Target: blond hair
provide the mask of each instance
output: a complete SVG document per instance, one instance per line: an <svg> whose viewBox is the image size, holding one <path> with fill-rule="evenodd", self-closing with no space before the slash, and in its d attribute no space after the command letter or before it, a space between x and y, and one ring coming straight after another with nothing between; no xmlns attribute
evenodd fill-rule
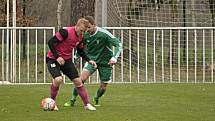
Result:
<svg viewBox="0 0 215 121"><path fill-rule="evenodd" d="M86 27L88 27L89 23L89 21L84 18L80 18L80 20L79 18L76 25L79 26L81 24L82 24Z"/></svg>

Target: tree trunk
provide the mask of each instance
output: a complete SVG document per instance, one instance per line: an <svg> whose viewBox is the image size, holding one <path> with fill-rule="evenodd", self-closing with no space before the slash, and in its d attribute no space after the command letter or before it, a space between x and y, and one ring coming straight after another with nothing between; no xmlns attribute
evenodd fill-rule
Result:
<svg viewBox="0 0 215 121"><path fill-rule="evenodd" d="M26 51L26 42L27 40L26 31L24 28L22 31L22 38L23 36L22 41L23 45L22 43L23 49L22 47L23 55L23 59L26 59L27 56ZM22 13L24 17L26 13L26 0L23 0L24 5L23 8L22 12L24 13ZM25 27L25 25L22 26Z"/></svg>
<svg viewBox="0 0 215 121"><path fill-rule="evenodd" d="M191 13L192 19L192 27L195 27L196 26L196 22L195 24L196 20L196 16L194 11L195 9L195 0L192 0L192 9ZM195 46L195 34L193 31L193 45ZM198 51L194 49L193 52L195 56L195 51ZM195 65L195 61L193 61L193 65ZM194 47L194 48L195 48L196 47Z"/></svg>
<svg viewBox="0 0 215 121"><path fill-rule="evenodd" d="M128 26L131 27L132 25L132 15L131 11L132 1L134 0L129 0L127 12L128 18Z"/></svg>
<svg viewBox="0 0 215 121"><path fill-rule="evenodd" d="M58 0L57 13L57 26L58 28L56 29L60 30L62 27L62 26L61 22L62 24L61 20L62 6L62 0Z"/></svg>
<svg viewBox="0 0 215 121"><path fill-rule="evenodd" d="M75 22L81 17L88 16L86 15L94 16L94 12L95 8L94 6L95 4L95 0L71 0L71 12L70 19L71 23L69 24L73 25L77 23Z"/></svg>
<svg viewBox="0 0 215 121"><path fill-rule="evenodd" d="M177 43L178 39L177 34L178 31L176 30L172 30L172 41L171 39L172 43L172 46L171 53L170 53L170 49L169 51L168 60L170 63L170 55L171 54L172 60L172 64L175 64L177 61L177 57L176 55L177 51L176 53L177 49ZM179 17L178 14L178 10L179 0L173 0L173 3L171 7L172 7L171 9L173 25L171 26L176 26L176 27L179 25L177 24L179 20L178 21Z"/></svg>
<svg viewBox="0 0 215 121"><path fill-rule="evenodd" d="M210 7L212 18L212 27L215 27L215 19L214 21L215 17L214 19L215 15L215 1L213 0L209 0Z"/></svg>
<svg viewBox="0 0 215 121"><path fill-rule="evenodd" d="M187 62L186 61L186 43L187 45L186 38L186 29L184 29L183 32L183 63ZM183 0L183 27L186 27L186 0Z"/></svg>
<svg viewBox="0 0 215 121"><path fill-rule="evenodd" d="M215 27L215 0L209 0L209 2L211 13L212 23L212 27ZM213 40L215 37L215 32L213 29ZM212 44L213 44L213 43L212 42Z"/></svg>
<svg viewBox="0 0 215 121"><path fill-rule="evenodd" d="M159 3L160 1L159 0L155 0L155 7L156 21L156 27L159 27L159 18L158 14L159 10ZM156 36L156 45L159 45L160 43L160 30L158 30L155 32ZM155 55L156 59L155 58L156 62L158 62L159 54L159 48L158 47L154 48L156 49L156 57Z"/></svg>

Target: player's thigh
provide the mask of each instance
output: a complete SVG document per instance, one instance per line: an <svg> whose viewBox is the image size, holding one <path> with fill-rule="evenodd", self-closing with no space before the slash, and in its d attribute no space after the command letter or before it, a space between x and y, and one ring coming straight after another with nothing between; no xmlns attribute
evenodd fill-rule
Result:
<svg viewBox="0 0 215 121"><path fill-rule="evenodd" d="M91 75L89 71L84 69L83 69L80 75L81 80L85 82L89 77Z"/></svg>
<svg viewBox="0 0 215 121"><path fill-rule="evenodd" d="M79 77L78 72L73 62L71 61L73 60L68 60L70 61L66 61L64 65L61 67L61 69L64 75L65 74L72 82L73 79Z"/></svg>
<svg viewBox="0 0 215 121"><path fill-rule="evenodd" d="M100 80L105 83L109 83L112 79L112 67L99 67L98 70L99 70Z"/></svg>
<svg viewBox="0 0 215 121"><path fill-rule="evenodd" d="M47 58L46 63L47 61L47 67L49 72L53 78L55 78L61 76L61 73L60 66L57 62L57 61Z"/></svg>

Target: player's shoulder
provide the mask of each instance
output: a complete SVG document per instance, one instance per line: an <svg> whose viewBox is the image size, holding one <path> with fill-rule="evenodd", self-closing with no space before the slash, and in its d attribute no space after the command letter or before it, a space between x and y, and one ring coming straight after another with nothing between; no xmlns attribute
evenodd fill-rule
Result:
<svg viewBox="0 0 215 121"><path fill-rule="evenodd" d="M97 27L97 30L100 32L110 32L108 30L102 27Z"/></svg>
<svg viewBox="0 0 215 121"><path fill-rule="evenodd" d="M65 30L67 30L69 32L75 31L75 27L73 26L68 26L70 27L66 27Z"/></svg>
<svg viewBox="0 0 215 121"><path fill-rule="evenodd" d="M76 27L72 26L67 26L69 27L65 27L65 29L74 29Z"/></svg>
<svg viewBox="0 0 215 121"><path fill-rule="evenodd" d="M98 32L100 32L106 34L111 34L107 29L100 27L97 28Z"/></svg>
<svg viewBox="0 0 215 121"><path fill-rule="evenodd" d="M98 32L99 32L106 35L107 36L111 36L109 37L114 38L113 34L108 31L108 30L104 28L98 27Z"/></svg>

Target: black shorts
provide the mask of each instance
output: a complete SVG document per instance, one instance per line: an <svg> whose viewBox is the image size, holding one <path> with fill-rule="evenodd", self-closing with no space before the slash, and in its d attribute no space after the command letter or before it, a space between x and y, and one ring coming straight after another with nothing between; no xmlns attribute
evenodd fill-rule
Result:
<svg viewBox="0 0 215 121"><path fill-rule="evenodd" d="M46 58L46 61L48 69L53 78L57 77L62 75L61 72L67 76L71 81L75 78L79 77L78 72L74 65L74 64L70 58L70 60L66 60L64 65L60 66L60 65L56 60L48 58Z"/></svg>

